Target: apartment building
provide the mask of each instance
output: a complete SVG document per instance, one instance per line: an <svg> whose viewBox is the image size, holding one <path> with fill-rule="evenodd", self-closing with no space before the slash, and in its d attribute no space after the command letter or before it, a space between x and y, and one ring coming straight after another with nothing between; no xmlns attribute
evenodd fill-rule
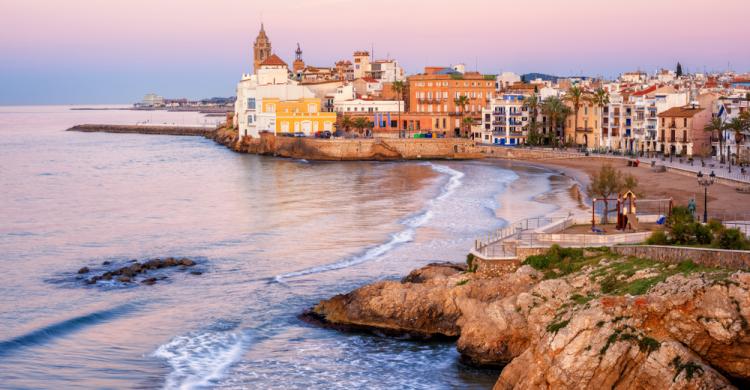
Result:
<svg viewBox="0 0 750 390"><path fill-rule="evenodd" d="M482 110L487 107L495 92L495 77L473 72L460 73L451 68L435 67L426 67L424 73L408 77L409 103L409 112L432 115L439 119L438 123L443 124L442 119L447 119L444 130L452 131L454 136L467 135L466 127L461 122L461 117L473 118L476 122L481 121ZM464 106L457 106L455 101L462 96L466 96L467 102Z"/></svg>
<svg viewBox="0 0 750 390"><path fill-rule="evenodd" d="M659 124L658 151L667 156L685 156L689 157L698 156L709 156L711 146L710 139L710 134L704 130L705 125L711 120L711 110L697 105L689 105L682 107L674 107L658 114Z"/></svg>

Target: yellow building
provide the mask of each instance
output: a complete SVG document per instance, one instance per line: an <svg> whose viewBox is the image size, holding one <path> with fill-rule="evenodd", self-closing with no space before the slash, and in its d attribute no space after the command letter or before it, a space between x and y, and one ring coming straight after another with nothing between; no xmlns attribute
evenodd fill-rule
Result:
<svg viewBox="0 0 750 390"><path fill-rule="evenodd" d="M271 121L276 123L269 128L274 128L276 134L283 133L296 133L301 132L308 136L312 135L319 131L334 131L334 125L336 121L336 114L332 112L321 112L321 100L317 98L303 98L295 100L281 100L277 98L264 98L262 101L262 114L276 117Z"/></svg>

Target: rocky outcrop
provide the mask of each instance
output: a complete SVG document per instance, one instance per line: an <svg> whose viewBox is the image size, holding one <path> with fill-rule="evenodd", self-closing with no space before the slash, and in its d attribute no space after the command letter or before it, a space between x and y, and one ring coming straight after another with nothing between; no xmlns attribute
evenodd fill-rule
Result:
<svg viewBox="0 0 750 390"><path fill-rule="evenodd" d="M620 258L609 252L593 253L574 259L563 257L564 261L551 266L543 261L535 264L537 270L526 264L513 273L495 277L483 277L458 266L435 264L416 270L401 281L382 281L321 302L307 313L325 324L343 329L363 329L395 335L415 335L421 338L444 336L455 338L463 360L471 364L504 367L495 389L580 388L663 388L698 389L731 388L750 379L750 273L697 266L691 263L671 265L630 258Z"/></svg>
<svg viewBox="0 0 750 390"><path fill-rule="evenodd" d="M157 258L148 260L142 263L132 260L129 264L118 268L107 270L103 270L99 273L84 280L85 284L93 285L101 281L115 281L126 284L138 282L141 277L140 283L147 285L153 285L159 280L163 280L168 277L164 275L159 275L155 277L146 277L152 271L156 271L169 268L178 267L185 270L196 265L196 262L188 258L181 258L167 257L163 259ZM79 275L86 274L92 271L87 267L83 267L78 272ZM101 264L108 267L113 263L106 261ZM201 271L194 271L190 274L197 275L202 275Z"/></svg>

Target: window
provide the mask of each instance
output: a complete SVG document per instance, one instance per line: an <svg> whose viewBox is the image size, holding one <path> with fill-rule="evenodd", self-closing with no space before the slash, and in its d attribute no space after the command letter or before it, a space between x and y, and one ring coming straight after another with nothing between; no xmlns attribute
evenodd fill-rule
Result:
<svg viewBox="0 0 750 390"><path fill-rule="evenodd" d="M255 110L256 108L256 102L255 98L248 98L247 101L247 108L251 110Z"/></svg>
<svg viewBox="0 0 750 390"><path fill-rule="evenodd" d="M687 127L688 125L688 120L689 119L685 118L683 120L684 124L683 122L683 127Z"/></svg>
<svg viewBox="0 0 750 390"><path fill-rule="evenodd" d="M313 113L317 112L317 108L316 104L309 104L308 107L308 113Z"/></svg>
<svg viewBox="0 0 750 390"><path fill-rule="evenodd" d="M247 123L250 124L254 123L253 119L253 115L248 115L247 119Z"/></svg>

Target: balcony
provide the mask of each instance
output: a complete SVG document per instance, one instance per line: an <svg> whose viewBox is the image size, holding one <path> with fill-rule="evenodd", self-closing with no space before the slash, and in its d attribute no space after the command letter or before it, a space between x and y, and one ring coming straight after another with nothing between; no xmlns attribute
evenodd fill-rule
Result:
<svg viewBox="0 0 750 390"><path fill-rule="evenodd" d="M593 133L594 129L592 128L588 128L578 127L577 129L576 127L576 132L583 133Z"/></svg>

